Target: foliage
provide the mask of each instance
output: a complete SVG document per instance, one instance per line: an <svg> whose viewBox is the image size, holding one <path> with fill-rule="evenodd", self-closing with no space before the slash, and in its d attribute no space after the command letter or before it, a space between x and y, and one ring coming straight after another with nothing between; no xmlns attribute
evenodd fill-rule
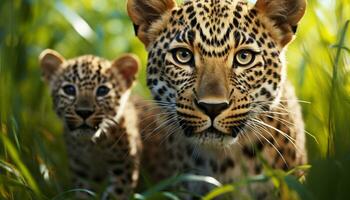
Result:
<svg viewBox="0 0 350 200"><path fill-rule="evenodd" d="M48 91L41 80L37 56L44 48L53 48L69 58L82 54L95 54L112 59L125 52L134 52L141 57L142 63L146 63L146 53L142 45L134 36L132 26L125 12L125 0L92 0L80 1L58 0L47 1L41 0L2 0L0 4L0 138L0 199L67 199L75 191L70 189L66 154L61 135L62 127L52 110ZM218 187L208 194L204 199L212 199L225 193L236 192L240 185L258 181L272 180L284 199L298 198L305 199L347 199L350 193L347 186L350 181L350 133L349 129L350 109L350 66L349 62L350 44L349 37L350 0L309 0L308 11L299 28L297 39L291 44L287 53L288 57L289 77L293 82L300 99L310 103L302 105L307 129L315 138L307 137L308 153L311 167L306 176L298 180L288 173L266 169L266 173L259 177L249 177L241 182ZM179 199L176 191L168 191L168 186L181 181L204 181L216 183L208 177L200 177L189 175L180 175L153 186L146 191L135 195L135 199ZM145 85L145 70L139 76L140 82L134 92L147 97L148 93Z"/></svg>

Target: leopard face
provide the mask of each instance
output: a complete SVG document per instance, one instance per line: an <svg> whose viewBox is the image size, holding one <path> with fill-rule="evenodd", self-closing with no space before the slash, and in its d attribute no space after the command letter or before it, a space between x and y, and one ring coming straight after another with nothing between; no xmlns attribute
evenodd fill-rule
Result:
<svg viewBox="0 0 350 200"><path fill-rule="evenodd" d="M172 115L170 122L176 122L186 136L202 143L220 143L231 144L237 141L251 128L250 124L260 115L278 103L286 75L283 54L284 47L292 40L298 23L305 11L305 1L301 0L296 1L258 0L255 6L248 5L244 0L199 0L187 1L178 7L173 0L163 0L159 1L151 0L144 1L138 0L128 0L128 12L135 25L137 35L147 47L149 52L148 69L148 86L151 90L155 100L165 110Z"/></svg>
<svg viewBox="0 0 350 200"><path fill-rule="evenodd" d="M104 118L116 119L121 112L126 99L127 99L138 68L138 62L136 58L130 55L126 55L112 62L96 56L88 55L66 60L56 52L52 50L45 50L40 57L40 61L44 77L50 86L54 109L58 115L63 121L65 126L73 136L84 138L90 138L98 128Z"/></svg>

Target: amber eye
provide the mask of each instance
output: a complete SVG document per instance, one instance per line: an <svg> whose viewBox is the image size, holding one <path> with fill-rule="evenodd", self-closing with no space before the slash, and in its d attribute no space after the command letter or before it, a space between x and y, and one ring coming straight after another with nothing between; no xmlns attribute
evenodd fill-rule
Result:
<svg viewBox="0 0 350 200"><path fill-rule="evenodd" d="M255 59L255 52L254 52L250 50L240 50L235 56L235 64L241 66L246 66L252 63Z"/></svg>
<svg viewBox="0 0 350 200"><path fill-rule="evenodd" d="M64 93L70 96L75 96L76 94L76 89L74 85L68 84L67 86L66 84L63 88Z"/></svg>
<svg viewBox="0 0 350 200"><path fill-rule="evenodd" d="M96 95L100 97L106 96L109 92L111 90L106 86L102 86L98 87L98 88L96 92Z"/></svg>
<svg viewBox="0 0 350 200"><path fill-rule="evenodd" d="M191 64L193 61L193 55L191 51L185 48L176 48L178 49L174 49L172 52L174 60L180 64L187 65Z"/></svg>

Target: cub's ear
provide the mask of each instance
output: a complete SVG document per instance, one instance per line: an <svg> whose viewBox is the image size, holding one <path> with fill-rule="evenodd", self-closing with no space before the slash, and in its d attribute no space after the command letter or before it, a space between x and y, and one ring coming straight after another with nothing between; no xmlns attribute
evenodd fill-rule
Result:
<svg viewBox="0 0 350 200"><path fill-rule="evenodd" d="M298 23L304 15L306 7L306 0L257 0L255 7L257 10L271 20L275 27L277 27L280 31L278 38L279 41L282 46L286 45L292 40L297 28Z"/></svg>
<svg viewBox="0 0 350 200"><path fill-rule="evenodd" d="M59 53L55 51L50 49L46 49L40 54L39 59L40 65L42 69L43 74L43 78L47 81L50 81L53 76L56 72L61 66L61 64L65 61L64 57L59 54Z"/></svg>
<svg viewBox="0 0 350 200"><path fill-rule="evenodd" d="M153 23L160 18L163 14L172 9L176 6L175 0L128 0L127 4L127 8L128 14L134 24L135 32L138 38L147 46L151 42L147 32L148 32L151 25Z"/></svg>
<svg viewBox="0 0 350 200"><path fill-rule="evenodd" d="M112 62L112 66L111 68L112 72L121 74L123 79L126 80L126 84L127 88L131 87L133 83L136 78L136 75L140 66L140 62L137 56L136 56L132 54L126 54L116 59Z"/></svg>

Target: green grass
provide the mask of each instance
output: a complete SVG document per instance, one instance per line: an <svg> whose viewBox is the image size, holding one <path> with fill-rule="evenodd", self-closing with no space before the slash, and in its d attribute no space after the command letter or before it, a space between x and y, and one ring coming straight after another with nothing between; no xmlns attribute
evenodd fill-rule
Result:
<svg viewBox="0 0 350 200"><path fill-rule="evenodd" d="M37 57L44 48L53 48L67 57L72 57L82 54L95 54L112 59L124 52L134 52L141 57L142 63L146 63L146 53L142 45L134 36L132 26L125 12L125 1L99 0L76 1L62 0L49 1L39 0L1 0L0 5L0 139L0 199L66 199L75 192L70 190L66 154L61 134L63 126L52 111L48 91L41 80ZM298 30L298 36L287 51L289 75L295 86L299 99L311 103L302 105L307 130L317 138L307 137L307 145L310 164L307 175L300 180L284 172L267 169L263 176L249 177L241 182L217 187L203 199L208 200L225 193L239 193L239 187L253 182L272 180L284 199L293 199L297 195L302 199L346 199L350 194L350 132L350 29L349 25L350 15L350 0L309 0L307 13ZM169 186L181 181L205 181L214 184L216 182L209 177L201 177L190 175L179 175L156 185L151 185L147 190L135 195L135 199L178 199L177 194L185 191L169 191ZM148 94L145 84L144 68L135 92L144 96ZM76 27L76 22L84 23L84 32Z"/></svg>

